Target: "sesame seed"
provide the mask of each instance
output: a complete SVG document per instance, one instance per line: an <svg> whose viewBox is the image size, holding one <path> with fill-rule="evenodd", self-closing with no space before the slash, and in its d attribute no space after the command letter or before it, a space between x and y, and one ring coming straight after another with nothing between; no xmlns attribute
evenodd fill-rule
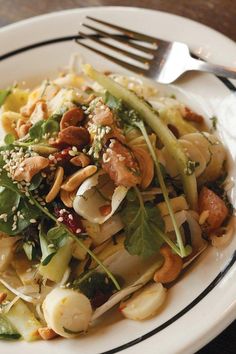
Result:
<svg viewBox="0 0 236 354"><path fill-rule="evenodd" d="M36 223L37 222L36 219L30 219L30 223Z"/></svg>
<svg viewBox="0 0 236 354"><path fill-rule="evenodd" d="M70 156L76 156L76 153L72 150L70 150L69 153Z"/></svg>
<svg viewBox="0 0 236 354"><path fill-rule="evenodd" d="M81 229L79 227L76 231L76 233L80 233L81 231Z"/></svg>
<svg viewBox="0 0 236 354"><path fill-rule="evenodd" d="M63 220L63 217L59 217L57 220L60 222L63 222L64 218Z"/></svg>
<svg viewBox="0 0 236 354"><path fill-rule="evenodd" d="M71 214L69 214L68 217L70 220L73 220L73 215Z"/></svg>
<svg viewBox="0 0 236 354"><path fill-rule="evenodd" d="M127 158L123 156L119 156L118 160L121 161L123 161Z"/></svg>

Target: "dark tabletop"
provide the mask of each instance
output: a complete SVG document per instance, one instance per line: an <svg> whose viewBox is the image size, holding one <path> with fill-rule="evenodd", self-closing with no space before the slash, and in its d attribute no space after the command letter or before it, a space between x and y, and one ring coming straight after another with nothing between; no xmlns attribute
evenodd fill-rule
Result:
<svg viewBox="0 0 236 354"><path fill-rule="evenodd" d="M65 9L93 6L109 5L132 6L154 9L168 12L183 16L195 20L215 29L236 41L236 0L128 0L109 0L111 1L103 0L0 0L0 27L32 16ZM223 333L201 350L197 354L236 354L236 322L232 323Z"/></svg>

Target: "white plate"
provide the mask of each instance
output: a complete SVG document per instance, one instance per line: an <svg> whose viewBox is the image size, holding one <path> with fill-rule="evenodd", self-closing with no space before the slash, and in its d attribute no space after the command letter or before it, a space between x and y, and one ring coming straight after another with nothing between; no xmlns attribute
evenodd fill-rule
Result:
<svg viewBox="0 0 236 354"><path fill-rule="evenodd" d="M115 312L106 317L103 327L91 331L88 335L76 340L56 340L49 342L40 341L35 343L15 342L0 342L0 352L6 354L20 353L29 354L35 353L54 354L78 353L82 354L115 353L123 350L127 353L182 353L193 353L222 331L236 316L236 262L236 238L228 247L220 251L211 248L196 262L169 292L167 304L162 312L152 319L141 323L129 321L122 318ZM186 19L169 14L141 9L122 7L101 7L67 11L34 18L2 28L0 32L0 58L1 88L9 85L15 80L19 81L35 82L55 73L60 68L68 63L71 53L82 52L87 61L93 64L99 69L114 69L121 72L121 69L81 48L69 37L77 34L80 24L87 15L95 16L163 39L183 41L189 45L193 51L210 61L223 64L236 66L236 47L234 43L222 35L202 25ZM166 89L172 92L208 117L217 115L220 134L229 150L229 158L234 162L236 151L236 95L213 75L203 74L187 75L176 84ZM236 173L232 163L230 174L235 177ZM231 193L232 200L235 204L235 187ZM30 47L39 42L43 42L35 48ZM57 43L55 38L61 38ZM45 40L51 43L46 45Z"/></svg>

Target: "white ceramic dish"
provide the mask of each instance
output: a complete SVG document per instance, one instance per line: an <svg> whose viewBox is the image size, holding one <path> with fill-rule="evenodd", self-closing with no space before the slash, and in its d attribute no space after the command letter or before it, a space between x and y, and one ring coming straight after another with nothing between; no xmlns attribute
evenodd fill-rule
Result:
<svg viewBox="0 0 236 354"><path fill-rule="evenodd" d="M120 317L115 310L106 316L102 327L90 331L89 335L73 340L56 340L49 342L38 341L33 343L17 342L0 342L0 352L5 354L22 353L66 354L71 352L81 354L116 353L124 350L127 354L136 353L157 353L162 354L193 353L221 332L236 316L236 252L236 237L230 245L220 251L210 248L198 259L170 291L165 309L157 316L150 320L141 323L129 321ZM187 43L195 53L212 62L236 66L236 44L222 35L202 25L186 19L169 14L141 9L124 7L100 7L65 11L38 17L5 27L0 30L0 58L1 88L9 85L14 81L32 83L55 74L59 68L68 63L71 53L81 52L86 60L100 69L110 69L122 72L122 69L79 47L73 39L86 15L95 16L155 36L169 40L178 40ZM208 118L217 114L219 132L229 151L229 158L233 162L236 156L236 94L217 78L207 74L188 74L174 85L164 89L174 93ZM234 205L236 198L236 187L230 193ZM230 171L232 178L236 175L236 171L232 162Z"/></svg>

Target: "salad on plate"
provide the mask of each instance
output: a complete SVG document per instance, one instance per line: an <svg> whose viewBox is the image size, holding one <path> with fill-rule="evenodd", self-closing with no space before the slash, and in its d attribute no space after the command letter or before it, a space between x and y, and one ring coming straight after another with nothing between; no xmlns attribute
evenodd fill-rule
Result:
<svg viewBox="0 0 236 354"><path fill-rule="evenodd" d="M107 72L102 74L86 63L82 72L64 72L55 79L47 79L31 91L16 85L0 91L0 119L5 136L0 147L0 339L48 340L58 336L70 338L86 333L90 327L99 326L105 313L113 307L130 320L145 320L165 310L165 301L168 296L168 290L192 261L210 245L221 248L229 243L233 235L232 208L227 194L230 184L227 178L227 151L216 134L217 118L213 116L210 128L202 116L181 102L173 95L165 94L154 85L139 77L131 77Z"/></svg>

